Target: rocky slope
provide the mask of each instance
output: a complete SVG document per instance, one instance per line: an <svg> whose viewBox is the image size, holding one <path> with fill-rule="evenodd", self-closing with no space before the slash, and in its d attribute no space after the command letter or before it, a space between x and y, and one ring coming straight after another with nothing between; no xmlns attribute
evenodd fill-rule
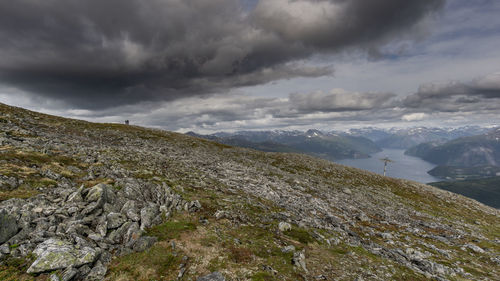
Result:
<svg viewBox="0 0 500 281"><path fill-rule="evenodd" d="M499 211L461 196L418 183L388 178L300 154L267 153L224 145L180 134L116 124L97 124L45 115L0 104L0 280L206 280L465 280L496 280L500 273L500 216Z"/></svg>

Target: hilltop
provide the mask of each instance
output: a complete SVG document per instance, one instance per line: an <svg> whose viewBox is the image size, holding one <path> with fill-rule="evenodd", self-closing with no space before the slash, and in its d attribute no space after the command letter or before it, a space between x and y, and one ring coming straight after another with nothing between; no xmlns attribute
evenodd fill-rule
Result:
<svg viewBox="0 0 500 281"><path fill-rule="evenodd" d="M301 154L287 153L269 153L226 145L186 135L129 125L93 123L47 115L0 104L0 280L83 280L388 280L493 280L499 277L500 229L500 212L463 196L414 182L385 177Z"/></svg>

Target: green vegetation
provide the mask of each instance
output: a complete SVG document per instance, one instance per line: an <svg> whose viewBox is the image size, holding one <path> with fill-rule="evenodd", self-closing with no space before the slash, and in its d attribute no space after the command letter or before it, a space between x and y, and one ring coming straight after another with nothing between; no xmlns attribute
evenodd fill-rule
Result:
<svg viewBox="0 0 500 281"><path fill-rule="evenodd" d="M275 278L270 273L264 272L257 272L259 273L255 273L251 278L252 281L266 281L275 280Z"/></svg>
<svg viewBox="0 0 500 281"><path fill-rule="evenodd" d="M109 267L109 276L114 280L174 280L177 274L176 268L177 269L182 257L172 252L168 245L160 244L156 244L152 247L144 252L131 253L113 261Z"/></svg>
<svg viewBox="0 0 500 281"><path fill-rule="evenodd" d="M9 257L0 264L0 280L5 281L30 281L41 280L45 278L44 276L39 278L29 275L25 273L28 268L34 260L34 256L30 255L24 258L17 258Z"/></svg>
<svg viewBox="0 0 500 281"><path fill-rule="evenodd" d="M500 208L500 176L488 178L472 180L456 181L447 181L432 183L430 185L475 199L487 205L491 206L495 208Z"/></svg>
<svg viewBox="0 0 500 281"><path fill-rule="evenodd" d="M180 234L185 232L192 231L196 229L196 225L192 221L188 220L181 220L179 221L168 221L162 224L153 227L147 230L148 231L144 235L157 237L161 241L167 241L173 239L179 238Z"/></svg>
<svg viewBox="0 0 500 281"><path fill-rule="evenodd" d="M314 240L307 230L306 230L302 228L293 227L292 229L284 232L284 234L304 244L307 244L314 241Z"/></svg>
<svg viewBox="0 0 500 281"><path fill-rule="evenodd" d="M492 177L500 173L500 166L483 165L481 166L470 167L456 166L438 166L427 172L431 175L440 178L450 180L467 180L487 178Z"/></svg>

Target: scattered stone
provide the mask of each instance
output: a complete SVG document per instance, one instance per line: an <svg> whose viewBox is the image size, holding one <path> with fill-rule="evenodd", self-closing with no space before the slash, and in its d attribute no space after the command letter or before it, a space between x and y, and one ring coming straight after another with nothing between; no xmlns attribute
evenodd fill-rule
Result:
<svg viewBox="0 0 500 281"><path fill-rule="evenodd" d="M360 213L357 217L356 215L356 219L357 219L362 222L369 222L370 220L368 216L364 213Z"/></svg>
<svg viewBox="0 0 500 281"><path fill-rule="evenodd" d="M284 253L296 252L295 251L295 247L293 245L289 245L284 247L280 250Z"/></svg>
<svg viewBox="0 0 500 281"><path fill-rule="evenodd" d="M6 243L0 246L0 253L3 254L10 254L10 248L8 244Z"/></svg>
<svg viewBox="0 0 500 281"><path fill-rule="evenodd" d="M196 281L225 281L225 279L223 275L219 272L213 272L213 273L200 277L197 278Z"/></svg>
<svg viewBox="0 0 500 281"><path fill-rule="evenodd" d="M390 233L379 233L378 235L382 238L387 240L392 239L393 239L393 235Z"/></svg>
<svg viewBox="0 0 500 281"><path fill-rule="evenodd" d="M224 219L222 218L227 218L228 216L227 217L227 212L222 210L217 210L214 215L214 216L216 219L217 220Z"/></svg>
<svg viewBox="0 0 500 281"><path fill-rule="evenodd" d="M305 253L303 249L302 251L296 252L294 253L292 261L293 262L291 263L300 268L307 273L308 273L308 271L306 267L305 257Z"/></svg>
<svg viewBox="0 0 500 281"><path fill-rule="evenodd" d="M421 261L428 257L425 255L419 251L412 248L407 248L405 251L406 255L413 261Z"/></svg>
<svg viewBox="0 0 500 281"><path fill-rule="evenodd" d="M188 203L186 212L187 211L192 212L196 212L200 210L201 210L202 207L199 201L197 200L193 201L192 201Z"/></svg>
<svg viewBox="0 0 500 281"><path fill-rule="evenodd" d="M199 223L203 225L205 225L209 224L209 222L207 218L202 216L202 217L199 218Z"/></svg>
<svg viewBox="0 0 500 281"><path fill-rule="evenodd" d="M339 240L341 239L335 238L329 238L331 239L327 239L326 241L330 246L334 246L339 245L341 241Z"/></svg>
<svg viewBox="0 0 500 281"><path fill-rule="evenodd" d="M17 234L19 228L17 223L16 218L8 214L7 211L0 209L0 244L2 244L9 240L12 237Z"/></svg>
<svg viewBox="0 0 500 281"><path fill-rule="evenodd" d="M480 247L476 245L472 244L466 244L465 247L472 250L473 251L477 253L485 253L485 251Z"/></svg>
<svg viewBox="0 0 500 281"><path fill-rule="evenodd" d="M263 265L262 268L265 271L270 273L275 276L278 274L278 271L271 267L272 266L267 265Z"/></svg>
<svg viewBox="0 0 500 281"><path fill-rule="evenodd" d="M278 226L278 228L281 232L285 232L291 230L292 228L291 224L287 222L280 222Z"/></svg>
<svg viewBox="0 0 500 281"><path fill-rule="evenodd" d="M177 280L181 280L184 275L186 271L186 269L187 268L183 267L181 268L180 268L177 278Z"/></svg>

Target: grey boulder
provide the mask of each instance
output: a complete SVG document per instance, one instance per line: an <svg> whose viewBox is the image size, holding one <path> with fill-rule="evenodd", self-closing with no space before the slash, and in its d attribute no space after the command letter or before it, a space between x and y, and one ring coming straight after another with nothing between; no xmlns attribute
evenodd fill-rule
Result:
<svg viewBox="0 0 500 281"><path fill-rule="evenodd" d="M0 210L0 244L3 244L16 234L17 234L18 230L19 229L15 218L10 215L4 210Z"/></svg>
<svg viewBox="0 0 500 281"><path fill-rule="evenodd" d="M72 266L77 267L94 262L98 256L98 252L94 249L88 247L84 247L80 249L75 248L71 243L62 240L51 238L40 244L36 248L33 252L37 257L34 263L28 268L27 273L39 273L66 268Z"/></svg>

